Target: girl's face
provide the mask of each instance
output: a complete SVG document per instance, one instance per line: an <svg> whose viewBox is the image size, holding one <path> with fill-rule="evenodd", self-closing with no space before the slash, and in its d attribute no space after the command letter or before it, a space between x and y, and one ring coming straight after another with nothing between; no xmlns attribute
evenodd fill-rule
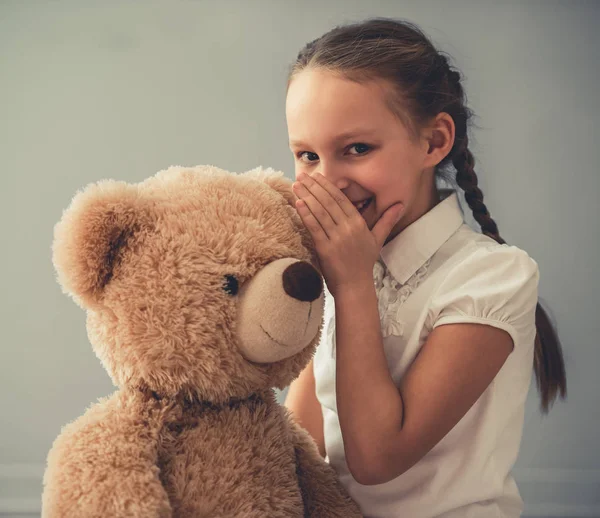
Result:
<svg viewBox="0 0 600 518"><path fill-rule="evenodd" d="M408 131L389 109L384 100L384 86L378 82L360 84L340 77L321 69L305 69L294 78L288 90L286 102L286 114L290 148L295 158L295 175L304 172L309 175L319 172L338 188L353 202L373 198L361 213L370 230L389 206L399 201L404 202L405 212L390 234L388 240L434 206L439 199L435 187L433 170L428 152L429 144L424 138L417 144L411 139Z"/></svg>

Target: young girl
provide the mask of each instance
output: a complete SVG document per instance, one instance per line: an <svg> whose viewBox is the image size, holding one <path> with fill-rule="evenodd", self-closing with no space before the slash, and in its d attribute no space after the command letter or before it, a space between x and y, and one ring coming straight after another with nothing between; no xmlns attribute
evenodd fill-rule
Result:
<svg viewBox="0 0 600 518"><path fill-rule="evenodd" d="M297 210L314 239L327 289L323 337L312 363L290 387L286 405L315 440L321 452L367 517L454 518L519 517L524 506L511 472L518 454L524 419L524 409L533 364L545 412L559 394L565 398L566 383L560 343L538 301L538 264L519 248L505 244L483 201L468 144L467 123L472 113L465 105L460 75L415 25L382 17L335 28L309 44L299 54L289 77L286 110L290 147L295 157ZM456 192L437 190L436 178L449 179L449 165L456 169L455 179L483 233L474 232L464 222Z"/></svg>

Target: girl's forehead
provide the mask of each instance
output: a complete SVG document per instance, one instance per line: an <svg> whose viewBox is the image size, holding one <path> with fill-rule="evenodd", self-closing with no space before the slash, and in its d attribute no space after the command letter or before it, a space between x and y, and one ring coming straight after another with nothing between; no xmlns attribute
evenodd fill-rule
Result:
<svg viewBox="0 0 600 518"><path fill-rule="evenodd" d="M359 100L362 104L377 105L383 101L383 89L379 83L375 81L360 83L325 70L313 69L308 69L299 73L292 81L288 90L286 101L286 105L291 108L315 103L326 106L351 104Z"/></svg>
<svg viewBox="0 0 600 518"><path fill-rule="evenodd" d="M289 87L286 99L286 116L289 128L295 128L302 130L302 126L329 125L338 126L351 127L376 126L393 121L393 116L385 101L385 88L379 83L374 81L359 83L324 70L310 70L306 69L295 76Z"/></svg>

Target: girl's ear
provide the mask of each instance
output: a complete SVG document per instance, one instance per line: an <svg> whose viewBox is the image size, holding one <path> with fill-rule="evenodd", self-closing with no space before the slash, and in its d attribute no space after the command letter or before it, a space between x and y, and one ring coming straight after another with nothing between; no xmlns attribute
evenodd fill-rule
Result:
<svg viewBox="0 0 600 518"><path fill-rule="evenodd" d="M442 112L436 116L434 120L426 131L426 136L428 145L427 154L424 165L426 167L436 166L449 154L453 147L455 138L455 126L454 121L450 115L444 112Z"/></svg>
<svg viewBox="0 0 600 518"><path fill-rule="evenodd" d="M133 241L152 225L151 213L140 193L138 186L112 180L105 180L89 185L74 196L68 208L64 210L61 218L54 228L54 237L52 245L52 261L57 274L57 280L64 293L71 296L78 305L85 309L97 307L101 302L104 289L113 277L116 268Z"/></svg>

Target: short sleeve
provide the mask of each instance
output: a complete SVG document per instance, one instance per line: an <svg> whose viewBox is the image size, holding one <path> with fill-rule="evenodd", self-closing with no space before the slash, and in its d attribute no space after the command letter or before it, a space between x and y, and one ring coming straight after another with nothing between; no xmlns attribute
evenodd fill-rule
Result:
<svg viewBox="0 0 600 518"><path fill-rule="evenodd" d="M533 341L535 334L535 310L538 299L539 270L536 262L524 251L517 247L503 244L477 248L458 264L453 266L432 297L428 315L433 328L443 324L460 323L480 323L503 329L509 333L516 349L523 340Z"/></svg>

